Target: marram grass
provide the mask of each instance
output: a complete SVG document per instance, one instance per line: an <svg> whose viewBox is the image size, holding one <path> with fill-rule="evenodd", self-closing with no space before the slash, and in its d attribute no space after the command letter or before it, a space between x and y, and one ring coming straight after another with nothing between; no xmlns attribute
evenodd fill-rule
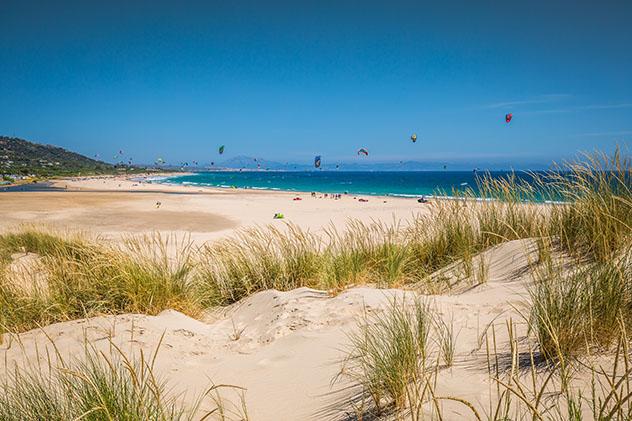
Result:
<svg viewBox="0 0 632 421"><path fill-rule="evenodd" d="M460 264L462 274L459 278L482 284L488 276L488 266L476 255L492 246L514 239L537 238L540 264L552 265L552 255L562 253L572 256L578 267L586 266L600 281L604 272L599 265L613 264L632 242L632 216L631 161L618 151L612 156L597 154L542 175L533 175L534 183L526 184L513 177L503 179L481 178L479 189L486 198L495 200L477 201L467 194L457 200L435 201L428 213L415 215L411 220L391 223L350 221L344 230L331 228L317 235L294 225L241 230L236 236L195 249L187 242L174 243L173 239L148 236L128 240L120 246L77 235L72 236L27 229L0 236L0 269L10 263L12 253L32 252L39 256L46 286L24 290L20 285L33 279L11 279L8 270L0 271L0 328L6 331L21 331L53 322L101 314L133 312L152 314L172 308L195 317L208 307L230 304L256 292L268 289L289 290L300 287L311 287L336 292L353 285L370 284L379 287L413 287L421 292L442 293L458 281L429 276L451 264ZM563 303L575 298L566 295L580 293L593 297L588 308L597 320L602 317L610 324L614 310L630 315L630 307L603 299L599 302L608 309L597 311L595 298L614 296L601 288L612 287L611 283L587 281L581 285L598 285L591 291L564 287L569 282L551 278L534 293L534 320L551 325L537 327L538 332L565 327L545 318L567 310L546 303L547 292L559 298L548 302ZM605 337L594 327L583 323L578 325L591 329L590 338ZM539 205L523 201L548 198L557 202ZM577 338L575 334L559 333L561 337ZM547 348L545 336L541 334L543 349Z"/></svg>
<svg viewBox="0 0 632 421"><path fill-rule="evenodd" d="M175 393L173 388L155 372L154 366L162 340L153 353L146 356L142 351L135 357L129 357L111 342L109 353L101 352L86 343L83 356L66 362L55 347L55 356L44 363L9 369L0 385L0 421L60 421L77 420L100 421L142 421L249 420L242 395L243 408L236 406L225 399L224 393L226 389L243 390L233 385L213 385L193 399L190 404L184 404L183 393Z"/></svg>
<svg viewBox="0 0 632 421"><path fill-rule="evenodd" d="M612 156L597 154L544 175L534 176L534 185L521 184L511 177L501 180L482 178L480 189L490 201L476 201L468 195L457 200L434 202L430 214L418 215L406 224L351 221L345 230L331 229L323 236L296 227L248 229L234 237L195 250L190 244L154 236L134 238L119 246L78 235L63 235L31 229L0 235L0 331L20 332L50 323L89 316L132 312L152 314L171 308L196 316L208 307L233 303L255 292L268 289L288 290L304 286L337 291L359 283L388 287L413 286L423 292L441 292L451 286L428 275L454 263L462 264L464 277L482 284L487 277L485 264L474 270L476 255L488 248L512 239L536 238L539 250L531 297L532 309L527 318L536 346L528 351L532 360L541 355L550 365L550 381L542 387L527 388L518 378L505 378L489 369L498 391L485 411L457 397L437 396L433 386L442 369L455 362L455 325L436 322L426 304L416 303L412 309L395 306L353 336L347 372L363 386L378 413L392 407L412 419L422 419L424 405L429 402L435 416L441 416L440 401L451 400L465 406L476 420L485 414L491 419L582 419L582 405L589 405L597 420L630 418L629 332L632 319L630 246L632 242L631 160L618 151ZM14 372L0 395L0 419L187 419L184 411L168 399L154 400L161 392L159 383L139 383L130 389L126 379L132 372L88 358L84 364L46 378L34 373ZM594 366L595 382L589 398L569 386L573 363L596 349L606 353L614 347L624 369L610 375ZM6 270L14 253L36 253L43 272L41 288L24 288L24 284L36 280ZM564 412L554 412L539 399L544 393L556 395ZM570 256L573 270L557 265L555 256ZM524 203L535 198L556 201L545 205ZM496 349L488 352L492 368Z"/></svg>
<svg viewBox="0 0 632 421"><path fill-rule="evenodd" d="M156 314L166 309L175 309L195 317L202 310L189 278L192 266L190 245L180 243L173 245L174 255L169 255L169 240L155 236L132 239L121 245L104 245L92 240L76 237L69 240L61 236L57 237L49 233L32 230L27 230L0 236L0 243L13 252L17 250L37 253L43 273L40 280L29 273L17 274L5 270L0 273L0 331L22 331L56 322L103 314L137 313ZM35 284L28 288L23 287L28 283Z"/></svg>

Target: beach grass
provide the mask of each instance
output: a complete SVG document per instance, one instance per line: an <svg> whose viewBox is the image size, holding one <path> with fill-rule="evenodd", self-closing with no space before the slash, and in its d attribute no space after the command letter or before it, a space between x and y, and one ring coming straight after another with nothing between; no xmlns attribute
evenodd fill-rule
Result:
<svg viewBox="0 0 632 421"><path fill-rule="evenodd" d="M73 420L136 420L140 421L151 420L158 421L199 419L199 415L195 414L195 410L185 409L177 402L177 396L170 394L167 384L154 374L155 355L146 358L142 355L136 359L130 359L116 348L111 356L86 347L84 358L66 362L57 354L57 362L51 367L42 368L41 366L16 368L7 375L2 386L3 392L0 396L0 420L12 421L17 420L33 421L44 420L60 421Z"/></svg>
<svg viewBox="0 0 632 421"><path fill-rule="evenodd" d="M628 330L632 325L632 255L629 250L618 258L602 263L591 263L572 271L565 271L560 267L548 268L536 274L537 282L531 290L531 325L534 329L540 345L540 349L545 356L556 359L589 353L592 347L609 349L619 336L622 323Z"/></svg>
<svg viewBox="0 0 632 421"><path fill-rule="evenodd" d="M156 373L155 366L163 340L162 336L153 353L145 354L142 350L130 355L110 341L107 351L99 350L86 340L82 355L74 355L67 361L52 341L45 362L28 360L26 365L9 368L0 386L0 420L5 421L23 420L28 421L48 420L53 421L81 420L98 421L141 421L236 420L245 421L249 419L242 387L225 384L212 384L185 404L185 390L178 392L165 380ZM231 390L239 395L239 406L225 397Z"/></svg>
<svg viewBox="0 0 632 421"><path fill-rule="evenodd" d="M414 311L409 311L408 305L400 300L394 300L385 312L371 315L366 315L359 324L357 331L350 335L350 349L339 376L351 379L362 387L363 392L370 397L374 413L379 415L392 404L398 412L414 404L409 387L421 382L429 365L430 351L429 335L433 324L433 317L428 306L420 301L414 302Z"/></svg>
<svg viewBox="0 0 632 421"><path fill-rule="evenodd" d="M0 321L6 329L22 330L42 324L97 314L132 312L155 314L167 308L173 308L194 316L207 307L230 304L256 292L268 289L288 290L300 287L318 288L336 292L353 285L367 284L379 287L414 287L422 292L443 293L464 279L474 284L486 282L488 268L478 254L492 246L514 239L537 238L542 259L555 253L567 253L581 264L609 262L631 241L632 212L631 163L618 152L612 157L598 154L545 175L534 175L530 185L512 176L502 179L482 177L479 190L487 200L477 201L467 192L454 200L434 201L429 213L416 215L407 221L351 221L342 231L333 227L318 235L295 226L248 228L229 238L195 249L188 244L154 236L146 236L128 240L120 246L79 235L61 234L29 228L0 236L0 259L6 267L14 253L37 253L46 272L46 286L26 295L5 275L0 275L0 297L6 304L0 310ZM452 264L460 264L460 279L445 279L431 275ZM545 205L523 202L548 197L559 201Z"/></svg>
<svg viewBox="0 0 632 421"><path fill-rule="evenodd" d="M621 323L612 336L613 347L598 358L593 357L580 361L550 361L544 364L536 342L518 338L516 324L512 319L506 319L503 345L499 346L497 337L501 336L494 322L481 338L486 348L488 378L481 382L481 387L490 389L487 401L471 401L459 396L445 394L440 384L441 377L450 364L440 364L446 360L445 337L454 337L453 329L436 311L432 304L417 300L395 300L381 313L367 314L359 320L358 329L349 336L347 352L335 381L345 378L358 387L361 396L348 400L357 419L388 419L401 420L448 419L458 416L474 420L502 420L579 421L626 420L632 418L632 367L630 359L630 342L625 325ZM446 352L454 358L456 354L453 348ZM453 405L448 409L443 405L447 402ZM508 351L504 344L505 340L510 345ZM469 354L461 357L468 360Z"/></svg>
<svg viewBox="0 0 632 421"><path fill-rule="evenodd" d="M395 416L395 419L421 420L428 416L423 408L424 404L435 399L434 392L434 384L440 372L453 365L456 352L456 341L457 337L452 320L446 321L432 304L417 297L411 299L405 296L400 299L394 298L385 310L375 313L365 313L358 323L358 329L349 335L349 346L341 370L335 380L343 378L350 380L361 387L362 400L368 397L369 402L364 408L363 417ZM441 410L439 406L432 406L430 415L441 416Z"/></svg>
<svg viewBox="0 0 632 421"><path fill-rule="evenodd" d="M304 286L317 287L323 257L318 239L308 232L294 225L287 225L288 231L284 232L275 227L246 229L234 237L202 248L199 253L197 278L198 294L203 297L202 301L206 306L223 305L233 303L253 293L267 289L288 290Z"/></svg>
<svg viewBox="0 0 632 421"><path fill-rule="evenodd" d="M30 272L16 274L6 270L0 272L0 326L3 331L17 332L61 321L106 314L134 313L155 314L167 309L175 309L195 317L202 310L189 279L192 266L190 245L185 243L171 245L169 240L156 235L130 239L121 245L101 244L97 240L79 237L67 238L29 229L0 236L0 244L5 244L5 250L37 253L41 276L37 277Z"/></svg>
<svg viewBox="0 0 632 421"><path fill-rule="evenodd" d="M549 177L549 183L568 204L554 207L549 223L550 235L554 236L565 251L581 259L585 257L602 263L616 257L618 252L630 244L630 234L632 230L632 158L618 150L612 156L597 152L586 156L581 162L568 164L568 172L552 172Z"/></svg>
<svg viewBox="0 0 632 421"><path fill-rule="evenodd" d="M545 374L533 372L530 386L519 376L517 340L510 340L512 367L506 375L498 370L498 351L486 336L491 380L497 388L487 411L489 419L581 419L582 405L589 405L597 420L630 418L629 330L632 323L632 166L619 150L612 156L597 154L542 175L534 175L534 183L526 185L511 177L501 180L483 177L479 190L487 200L474 200L470 192L454 199L434 202L429 212L406 221L380 222L349 221L345 229L331 228L317 235L294 225L244 229L232 237L196 249L188 242L153 235L131 238L116 244L86 235L57 233L30 227L0 235L0 332L21 332L55 322L106 314L136 313L155 314L171 308L197 318L208 307L227 305L266 289L289 290L301 287L324 289L335 293L352 286L366 284L381 287L407 287L423 293L449 292L458 282L485 283L490 269L481 252L509 240L535 238L539 258L530 267L535 281L530 290L530 307L524 318L530 329L528 356L533 368L540 359L546 361ZM369 397L373 413L404 413L412 419L421 419L429 401L433 413L440 417L442 399L465 405L475 418L482 419L474 404L457 397L439 396L434 389L438 375L457 361L458 325L438 316L428 303L419 299L411 303L395 302L383 314L367 315L350 339L351 347L342 374L358 383ZM94 355L81 364L43 376L42 372L12 372L0 396L0 419L123 419L120 414L131 414L128 419L187 419L186 413L169 398L163 398L162 383L156 383L147 366L122 359L105 361ZM626 366L610 373L597 366L590 366L595 379L588 398L573 387L572 368L597 351L606 354L614 352L614 364ZM9 269L16 255L36 255L36 273L17 274ZM555 413L541 402L544 394L556 396L563 410ZM459 267L458 279L445 279L435 274L452 265ZM524 203L545 198L551 204ZM509 321L509 338L514 335Z"/></svg>

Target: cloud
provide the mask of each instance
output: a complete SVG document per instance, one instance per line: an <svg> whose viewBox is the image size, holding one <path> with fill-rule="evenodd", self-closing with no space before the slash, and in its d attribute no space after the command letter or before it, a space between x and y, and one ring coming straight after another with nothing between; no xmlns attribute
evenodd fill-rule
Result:
<svg viewBox="0 0 632 421"><path fill-rule="evenodd" d="M617 104L596 104L579 106L575 106L557 109L539 110L524 111L520 114L549 114L568 113L586 111L594 110L598 110L621 109L632 108L632 103L621 103Z"/></svg>
<svg viewBox="0 0 632 421"><path fill-rule="evenodd" d="M548 114L569 113L596 110L602 110L625 109L632 108L632 102L623 102L625 103L607 104L594 104L571 106L558 108L520 111L520 114ZM573 96L569 94L547 94L529 99L512 101L500 102L486 105L481 108L486 109L492 109L511 108L523 106L549 104L571 98Z"/></svg>
<svg viewBox="0 0 632 421"><path fill-rule="evenodd" d="M613 136L619 136L632 135L632 130L628 130L624 131L618 131L602 132L598 132L582 133L571 136L573 137L592 137Z"/></svg>
<svg viewBox="0 0 632 421"><path fill-rule="evenodd" d="M577 110L586 110L607 109L632 108L632 103L623 103L619 104L612 104L596 105L592 105L576 107Z"/></svg>
<svg viewBox="0 0 632 421"><path fill-rule="evenodd" d="M494 109L514 107L523 105L544 104L558 101L570 98L573 96L569 94L546 94L531 99L500 102L486 105L481 108L488 109Z"/></svg>

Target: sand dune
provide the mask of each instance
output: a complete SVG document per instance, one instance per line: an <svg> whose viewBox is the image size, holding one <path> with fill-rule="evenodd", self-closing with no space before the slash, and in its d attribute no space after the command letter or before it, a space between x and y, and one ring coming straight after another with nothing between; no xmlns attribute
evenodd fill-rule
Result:
<svg viewBox="0 0 632 421"><path fill-rule="evenodd" d="M55 324L10 338L2 345L0 359L2 366L45 364L53 343L65 358L80 355L86 341L106 353L111 342L129 354L150 353L164 336L157 360L156 372L169 380L175 390L185 391L190 401L211 382L238 385L246 389L245 395L250 417L254 420L297 420L344 419L350 409L347 402L359 391L343 381L331 384L342 366L348 339L363 314L382 311L394 300L413 299L414 292L394 289L382 290L361 286L332 297L325 292L302 288L287 292L269 290L255 294L231 306L214 311L199 321L173 311L166 311L157 316L127 315L94 318ZM490 265L489 282L453 295L428 297L446 322L452 322L458 335L455 366L442 370L437 391L477 402L486 402L489 391L486 361L479 339L490 323L498 323L499 344L506 336L502 327L508 318L521 321L516 309L523 302L529 278L525 269L532 259L532 245L527 241L512 241L483 253ZM467 412L457 405L445 403L445 409L450 419L461 419ZM237 397L229 393L227 398L235 401Z"/></svg>

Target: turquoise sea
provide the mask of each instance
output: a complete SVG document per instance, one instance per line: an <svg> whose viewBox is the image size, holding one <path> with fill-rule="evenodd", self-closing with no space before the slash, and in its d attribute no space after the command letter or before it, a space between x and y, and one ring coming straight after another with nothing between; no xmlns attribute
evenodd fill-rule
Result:
<svg viewBox="0 0 632 421"><path fill-rule="evenodd" d="M477 192L477 179L484 174L471 171L412 171L408 172L396 171L371 172L365 171L311 171L297 172L265 171L211 171L161 179L156 182L200 186L208 186L229 188L233 187L263 190L275 190L308 192L339 193L370 195L414 197L424 195L449 195L469 188ZM503 177L511 174L506 171L485 172L493 177ZM527 173L515 173L517 177L529 181L532 177Z"/></svg>

